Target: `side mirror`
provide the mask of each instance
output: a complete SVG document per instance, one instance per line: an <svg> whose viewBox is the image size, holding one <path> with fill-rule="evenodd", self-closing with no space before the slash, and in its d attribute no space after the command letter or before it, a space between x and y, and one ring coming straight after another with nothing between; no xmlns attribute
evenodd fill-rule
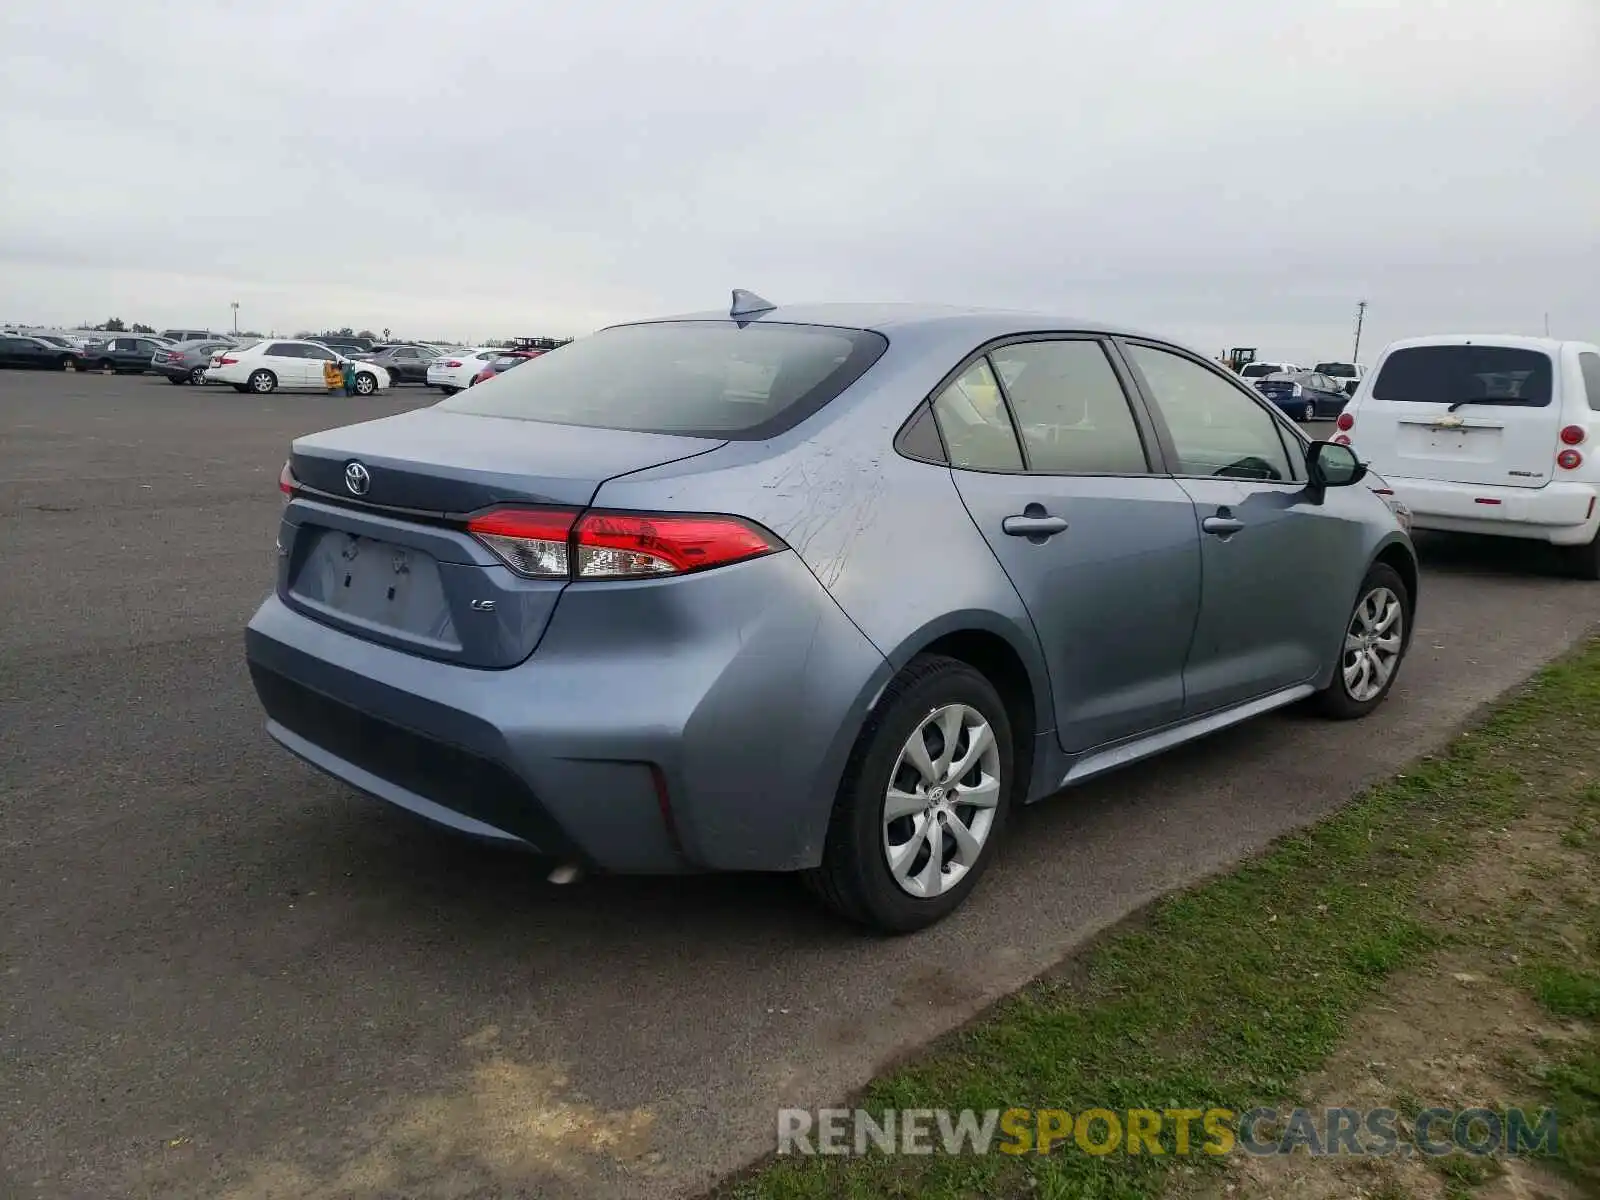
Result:
<svg viewBox="0 0 1600 1200"><path fill-rule="evenodd" d="M1368 474L1368 466L1358 460L1354 451L1347 445L1324 441L1311 443L1306 454L1308 489L1319 504L1326 488L1350 486L1359 482Z"/></svg>

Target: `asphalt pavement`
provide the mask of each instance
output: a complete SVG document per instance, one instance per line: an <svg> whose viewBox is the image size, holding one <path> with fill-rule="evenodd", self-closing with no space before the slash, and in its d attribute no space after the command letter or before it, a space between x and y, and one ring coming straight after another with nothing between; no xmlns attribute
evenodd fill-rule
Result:
<svg viewBox="0 0 1600 1200"><path fill-rule="evenodd" d="M779 1104L827 1105L895 1058L1055 963L1086 937L1164 890L1195 880L1344 803L1358 788L1441 742L1480 706L1579 639L1600 617L1600 587L1562 580L1539 547L1452 541L1426 544L1420 627L1396 692L1372 720L1338 726L1293 712L1265 718L1022 813L985 884L954 919L911 939L875 940L832 922L785 878L604 879L553 888L531 857L453 839L296 764L266 739L242 663L242 627L272 579L278 472L290 437L430 402L420 388L383 398L253 397L150 379L1 372L0 397L0 1195L63 1197L673 1197L689 1195L768 1148Z"/></svg>

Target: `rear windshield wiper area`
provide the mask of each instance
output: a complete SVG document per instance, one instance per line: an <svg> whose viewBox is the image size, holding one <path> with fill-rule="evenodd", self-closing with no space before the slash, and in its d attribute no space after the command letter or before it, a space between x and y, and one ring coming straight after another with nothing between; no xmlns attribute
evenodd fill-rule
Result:
<svg viewBox="0 0 1600 1200"><path fill-rule="evenodd" d="M1453 412L1463 406L1470 405L1523 406L1529 403L1520 398L1510 397L1502 398L1475 398L1459 400L1451 403L1447 406L1446 412Z"/></svg>

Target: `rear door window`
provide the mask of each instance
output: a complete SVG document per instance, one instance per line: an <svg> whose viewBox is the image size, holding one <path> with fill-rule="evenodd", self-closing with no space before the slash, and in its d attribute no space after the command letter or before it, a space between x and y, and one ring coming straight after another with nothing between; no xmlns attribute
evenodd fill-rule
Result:
<svg viewBox="0 0 1600 1200"><path fill-rule="evenodd" d="M733 321L680 321L614 327L542 355L505 374L493 388L461 392L438 406L451 411L583 426L757 441L792 427L841 394L881 357L888 341L876 332L838 327L756 322L741 327Z"/></svg>
<svg viewBox="0 0 1600 1200"><path fill-rule="evenodd" d="M266 353L269 357L290 358L299 358L304 357L301 347L294 343L275 343L268 346Z"/></svg>
<svg viewBox="0 0 1600 1200"><path fill-rule="evenodd" d="M997 381L987 358L980 358L934 398L933 410L953 467L977 470L1015 472L1023 469L1022 453Z"/></svg>
<svg viewBox="0 0 1600 1200"><path fill-rule="evenodd" d="M1553 366L1548 354L1534 350L1511 347L1461 345L1412 346L1395 351L1386 358L1371 391L1371 399L1387 402L1446 405L1472 403L1525 407L1546 407L1552 402Z"/></svg>
<svg viewBox="0 0 1600 1200"><path fill-rule="evenodd" d="M1600 354L1592 352L1584 352L1579 355L1579 362L1587 396L1588 406L1591 410L1600 411Z"/></svg>
<svg viewBox="0 0 1600 1200"><path fill-rule="evenodd" d="M994 350L990 356L1003 383L1025 448L1028 469L1044 473L1130 474L1148 472L1145 451L1125 393L1100 343L1092 340L1064 339L1013 344Z"/></svg>

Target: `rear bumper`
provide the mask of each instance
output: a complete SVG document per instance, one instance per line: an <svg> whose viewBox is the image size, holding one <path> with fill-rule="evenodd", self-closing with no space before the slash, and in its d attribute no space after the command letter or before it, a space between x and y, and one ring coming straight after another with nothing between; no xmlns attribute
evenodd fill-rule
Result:
<svg viewBox="0 0 1600 1200"><path fill-rule="evenodd" d="M1411 510L1414 529L1510 536L1560 545L1588 543L1600 528L1600 506L1595 485L1561 480L1538 488L1475 485L1399 477L1383 473L1398 498Z"/></svg>
<svg viewBox="0 0 1600 1200"><path fill-rule="evenodd" d="M484 670L428 660L353 637L294 612L274 594L258 610L245 635L248 665L273 737L297 756L356 788L461 832L515 842L601 870L628 873L799 869L818 863L839 778L869 703L890 674L884 658L841 612L794 554L786 553L678 580L568 588L532 658L509 670ZM640 624L642 588L681 588L669 623Z"/></svg>

